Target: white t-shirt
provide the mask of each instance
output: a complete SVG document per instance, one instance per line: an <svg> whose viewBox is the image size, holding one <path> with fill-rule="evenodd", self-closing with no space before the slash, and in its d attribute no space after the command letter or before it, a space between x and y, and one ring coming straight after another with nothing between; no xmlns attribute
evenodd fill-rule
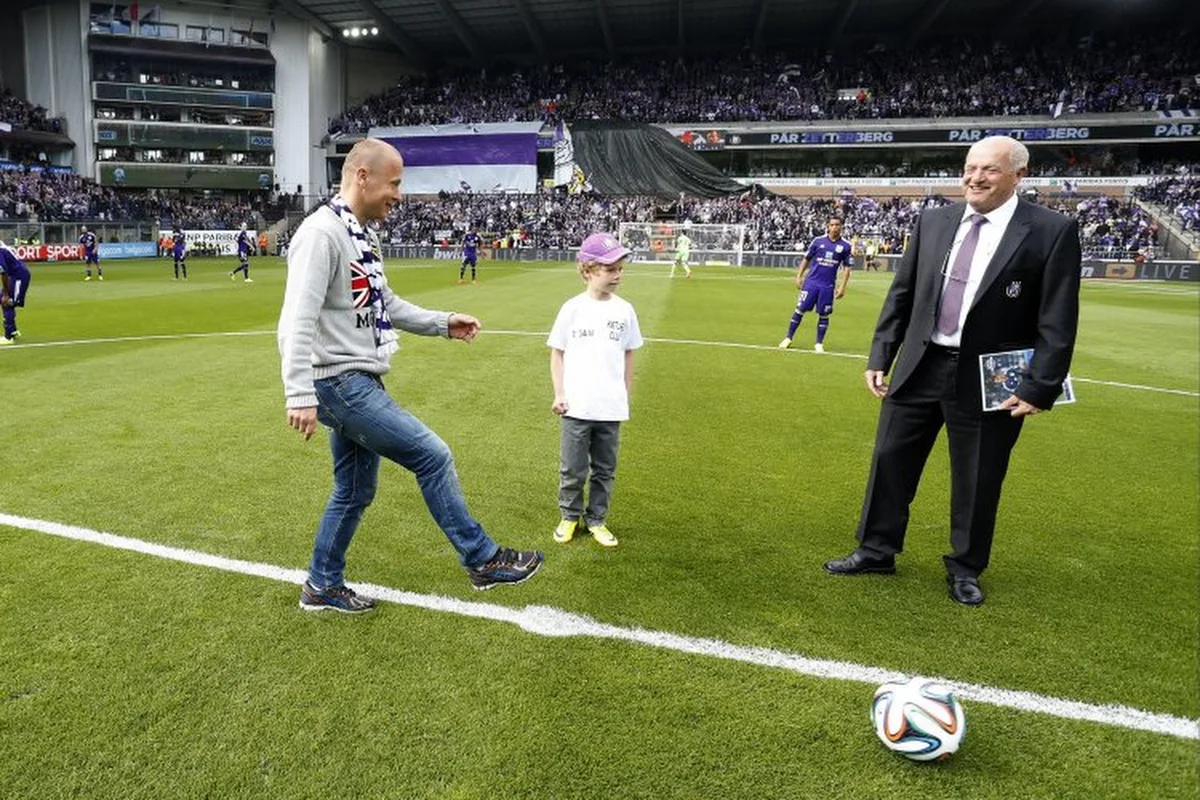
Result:
<svg viewBox="0 0 1200 800"><path fill-rule="evenodd" d="M623 421L629 419L629 404L625 381L625 352L643 346L636 313L630 303L613 294L606 300L594 300L586 292L569 299L559 311L547 341L548 347L564 351L563 386L568 406L567 416L577 419L595 421Z"/></svg>

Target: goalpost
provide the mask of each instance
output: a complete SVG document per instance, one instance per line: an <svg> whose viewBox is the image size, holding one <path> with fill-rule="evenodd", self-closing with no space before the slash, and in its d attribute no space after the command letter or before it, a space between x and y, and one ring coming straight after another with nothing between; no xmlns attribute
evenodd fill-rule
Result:
<svg viewBox="0 0 1200 800"><path fill-rule="evenodd" d="M689 263L693 266L700 265L727 265L742 266L746 224L710 224L683 222L620 222L617 236L622 244L634 252L630 260L635 263L674 263L678 236L682 233L687 235L691 240Z"/></svg>

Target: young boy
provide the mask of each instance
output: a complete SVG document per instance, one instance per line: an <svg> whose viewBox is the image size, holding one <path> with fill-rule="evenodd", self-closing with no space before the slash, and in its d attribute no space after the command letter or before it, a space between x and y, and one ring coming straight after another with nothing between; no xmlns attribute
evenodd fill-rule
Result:
<svg viewBox="0 0 1200 800"><path fill-rule="evenodd" d="M567 301L560 310L546 344L551 348L551 375L554 393L552 411L561 417L559 505L562 519L552 535L557 543L569 543L577 531L591 533L596 542L606 547L617 547L618 541L605 525L618 457L620 423L629 418L629 397L633 376L633 351L644 344L633 305L615 295L626 262L631 253L611 233L595 233L585 238L578 255L578 270L588 289ZM585 479L589 484L586 510L583 490Z"/></svg>

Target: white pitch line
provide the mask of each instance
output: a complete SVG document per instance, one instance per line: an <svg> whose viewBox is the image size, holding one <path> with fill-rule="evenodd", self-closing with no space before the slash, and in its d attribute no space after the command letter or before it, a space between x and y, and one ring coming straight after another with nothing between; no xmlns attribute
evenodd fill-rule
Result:
<svg viewBox="0 0 1200 800"><path fill-rule="evenodd" d="M411 592L372 584L352 583L354 589L379 600L428 610L514 624L533 634L551 637L579 636L624 641L656 648L791 671L802 675L877 685L910 676L894 670L834 660L819 659L767 648L742 646L715 639L698 638L639 628L629 628L601 623L587 616L552 607L530 606L519 608ZM1121 705L1100 705L928 676L953 688L961 698L1012 709L1195 740L1200 739L1200 721ZM306 571L213 555L69 525L0 513L0 525L131 551L175 561L299 585L307 578Z"/></svg>
<svg viewBox="0 0 1200 800"><path fill-rule="evenodd" d="M1154 392L1179 395L1191 397L1200 397L1200 392L1164 388L1142 385L1100 380L1071 376L1074 382L1088 383L1092 384Z"/></svg>
<svg viewBox="0 0 1200 800"><path fill-rule="evenodd" d="M244 337L274 334L273 330L257 331L217 332L152 335L52 341L48 342L15 344L7 346L5 350L14 350L96 344L121 343L147 341L162 341L230 337Z"/></svg>
<svg viewBox="0 0 1200 800"><path fill-rule="evenodd" d="M152 335L71 340L9 345L0 351L80 345L194 339L261 336L276 334L273 330L220 332ZM769 345L704 340L648 337L646 341L654 343L675 344L762 351L772 351L780 348ZM1200 398L1200 392L1110 381L1071 376L1074 381L1119 388ZM483 334L530 337L546 337L548 332L507 330L483 330ZM824 358L839 358L866 361L867 355L826 351L820 355ZM808 348L796 347L786 352L816 354Z"/></svg>

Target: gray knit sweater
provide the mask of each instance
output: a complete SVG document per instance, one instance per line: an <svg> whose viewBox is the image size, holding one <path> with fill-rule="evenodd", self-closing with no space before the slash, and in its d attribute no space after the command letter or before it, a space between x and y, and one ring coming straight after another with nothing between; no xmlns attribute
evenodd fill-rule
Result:
<svg viewBox="0 0 1200 800"><path fill-rule="evenodd" d="M282 359L282 375L288 409L318 405L312 381L355 369L382 376L389 371L389 358L377 356L373 317L369 307L354 308L350 264L361 257L343 221L327 206L322 206L303 221L289 244L286 290L277 330L278 345ZM383 297L393 328L417 334L448 336L449 312L426 310L397 297L383 279ZM367 227L367 235L378 253L378 237Z"/></svg>

